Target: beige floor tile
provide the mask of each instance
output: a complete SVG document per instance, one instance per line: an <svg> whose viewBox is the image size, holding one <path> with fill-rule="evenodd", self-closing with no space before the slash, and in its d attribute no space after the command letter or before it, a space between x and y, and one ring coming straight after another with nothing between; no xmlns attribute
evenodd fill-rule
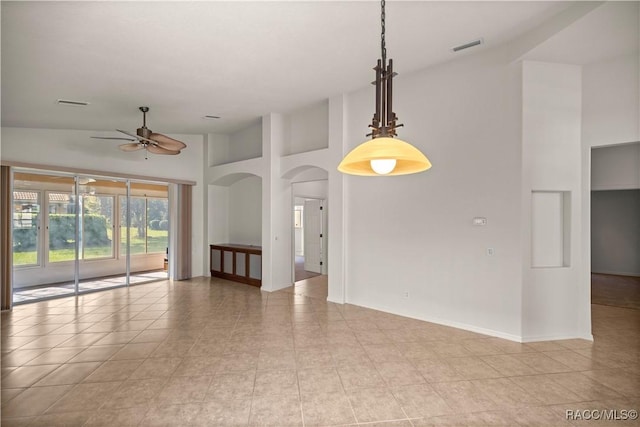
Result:
<svg viewBox="0 0 640 427"><path fill-rule="evenodd" d="M129 378L136 370L142 364L143 360L123 360L119 361L108 361L99 366L96 370L83 380L84 383L103 382L123 381Z"/></svg>
<svg viewBox="0 0 640 427"><path fill-rule="evenodd" d="M350 402L346 395L342 392L331 392L329 393L316 393L306 396L303 395L301 402L305 426L317 426L342 425L355 423L356 421Z"/></svg>
<svg viewBox="0 0 640 427"><path fill-rule="evenodd" d="M380 363L373 364L382 378L389 387L393 387L400 386L426 383L426 381L419 371L415 369L411 363L407 362L386 362Z"/></svg>
<svg viewBox="0 0 640 427"><path fill-rule="evenodd" d="M595 400L601 400L619 398L623 396L613 389L606 386L600 383L594 379L582 373L575 373L570 373L550 374L548 377L559 384L570 390L586 401ZM638 387L640 387L640 383L638 383Z"/></svg>
<svg viewBox="0 0 640 427"><path fill-rule="evenodd" d="M67 347L85 347L90 346L94 344L98 341L103 338L108 334L104 333L80 333L70 338L59 345L58 344L58 348Z"/></svg>
<svg viewBox="0 0 640 427"><path fill-rule="evenodd" d="M455 370L446 360L438 359L423 359L412 362L413 364L419 372L420 372L427 382L432 383L447 381L455 381L462 380L463 378L460 373Z"/></svg>
<svg viewBox="0 0 640 427"><path fill-rule="evenodd" d="M298 396L299 392L297 375L295 370L283 370L281 371L257 371L253 396Z"/></svg>
<svg viewBox="0 0 640 427"><path fill-rule="evenodd" d="M216 339L205 339L199 338L189 350L187 354L188 357L202 357L221 356L227 351L226 342Z"/></svg>
<svg viewBox="0 0 640 427"><path fill-rule="evenodd" d="M538 373L535 369L519 360L512 354L500 355L482 356L481 359L496 370L503 376L516 376L533 375Z"/></svg>
<svg viewBox="0 0 640 427"><path fill-rule="evenodd" d="M257 351L250 353L232 353L224 354L220 360L220 371L244 371L258 368L257 367L257 362L259 354Z"/></svg>
<svg viewBox="0 0 640 427"><path fill-rule="evenodd" d="M406 415L411 418L429 418L437 416L452 414L456 412L455 408L451 408L435 391L429 384L421 384L415 385L396 387L390 389Z"/></svg>
<svg viewBox="0 0 640 427"><path fill-rule="evenodd" d="M102 382L98 383L82 383L75 386L69 391L65 395L45 412L49 414L71 412L96 411L104 404L121 384L121 382Z"/></svg>
<svg viewBox="0 0 640 427"><path fill-rule="evenodd" d="M254 426L275 426L279 427L286 426L303 426L300 401L297 396L263 396L253 398L250 412L249 425Z"/></svg>
<svg viewBox="0 0 640 427"><path fill-rule="evenodd" d="M36 416L41 414L68 392L72 389L72 386L51 386L49 387L33 387L26 390L14 398L2 407L2 418L29 416Z"/></svg>
<svg viewBox="0 0 640 427"><path fill-rule="evenodd" d="M70 339L74 335L68 334L58 334L56 335L49 335L40 337L35 339L20 347L20 349L27 350L25 349L48 348L52 348Z"/></svg>
<svg viewBox="0 0 640 427"><path fill-rule="evenodd" d="M26 427L32 423L36 418L35 416L31 417L8 418L2 418L2 426L5 427Z"/></svg>
<svg viewBox="0 0 640 427"><path fill-rule="evenodd" d="M154 406L149 409L139 426L157 427L192 426L206 426L205 421L201 418L202 408L202 404L186 404L182 405L176 405Z"/></svg>
<svg viewBox="0 0 640 427"><path fill-rule="evenodd" d="M213 357L185 357L177 368L173 373L174 376L213 376L217 372L219 367L220 357L211 356Z"/></svg>
<svg viewBox="0 0 640 427"><path fill-rule="evenodd" d="M504 376L481 359L477 357L464 357L462 358L451 358L447 360L447 363L458 373L461 378L466 379L497 378Z"/></svg>
<svg viewBox="0 0 640 427"><path fill-rule="evenodd" d="M541 401L521 387L517 385L508 378L500 378L498 379L487 379L473 380L472 383L477 390L482 394L488 397L495 402L500 409L507 409L519 407L524 407L542 405Z"/></svg>
<svg viewBox="0 0 640 427"><path fill-rule="evenodd" d="M1 403L0 405L4 406L5 404L6 403L15 397L23 391L27 389L25 388L19 388L9 389L3 388L1 391Z"/></svg>
<svg viewBox="0 0 640 427"><path fill-rule="evenodd" d="M152 342L148 343L131 343L124 345L122 349L112 356L110 360L143 359L149 357L150 354L155 351L159 344L157 343Z"/></svg>
<svg viewBox="0 0 640 427"><path fill-rule="evenodd" d="M473 354L477 356L481 356L502 354L503 352L499 347L492 343L491 343L490 339L484 338L479 339L472 339L460 341L463 347Z"/></svg>
<svg viewBox="0 0 640 427"><path fill-rule="evenodd" d="M294 351L270 350L261 350L259 354L257 369L260 370L273 370L296 369L296 359Z"/></svg>
<svg viewBox="0 0 640 427"><path fill-rule="evenodd" d="M337 393L343 393L344 391L340 377L336 369L332 367L319 367L321 368L304 369L298 370L298 381L301 395L305 396L318 394Z"/></svg>
<svg viewBox="0 0 640 427"><path fill-rule="evenodd" d="M352 406L356 418L359 423L383 420L395 420L407 418L399 404L389 389L383 388L370 388L368 389L363 389L347 391L347 395Z"/></svg>
<svg viewBox="0 0 640 427"><path fill-rule="evenodd" d="M320 347L315 346L311 347L300 348L296 350L296 363L297 369L304 369L333 366L334 364L330 351L325 347Z"/></svg>
<svg viewBox="0 0 640 427"><path fill-rule="evenodd" d="M363 345L364 350L372 362L376 363L391 362L407 362L408 360L403 354L403 352L399 349L397 344L377 344L373 345Z"/></svg>
<svg viewBox="0 0 640 427"><path fill-rule="evenodd" d="M170 332L170 329L148 329L141 332L132 339L129 343L137 343L154 342L158 343L164 341Z"/></svg>
<svg viewBox="0 0 640 427"><path fill-rule="evenodd" d="M123 331L119 332L113 332L109 333L105 336L96 342L94 345L110 345L127 344L141 332L139 331Z"/></svg>
<svg viewBox="0 0 640 427"><path fill-rule="evenodd" d="M563 350L559 351L552 351L544 352L545 355L553 359L574 370L579 371L599 369L606 369L605 365L600 364L589 358L579 354L571 350Z"/></svg>
<svg viewBox="0 0 640 427"><path fill-rule="evenodd" d="M543 374L548 373L568 372L572 370L571 368L549 357L542 353L523 353L513 355L514 358L529 366L537 372Z"/></svg>
<svg viewBox="0 0 640 427"><path fill-rule="evenodd" d="M133 379L167 377L171 376L182 362L184 360L180 358L150 358L143 361L139 361L140 363L131 375L132 380Z"/></svg>
<svg viewBox="0 0 640 427"><path fill-rule="evenodd" d="M199 417L206 425L210 426L233 427L244 426L248 424L251 407L251 399L217 399L208 401L202 404L202 409Z"/></svg>
<svg viewBox="0 0 640 427"><path fill-rule="evenodd" d="M29 361L24 365L38 365L61 364L66 362L81 352L85 350L84 346L80 348L74 347L69 347L65 348L54 348Z"/></svg>
<svg viewBox="0 0 640 427"><path fill-rule="evenodd" d="M490 397L480 392L471 381L455 381L453 382L443 382L431 384L434 389L445 401L450 407L454 408L461 413L475 412L501 409Z"/></svg>
<svg viewBox="0 0 640 427"><path fill-rule="evenodd" d="M70 427L79 427L84 426L92 414L89 412L69 412L71 413L49 414L39 415L29 426L45 427L59 426Z"/></svg>
<svg viewBox="0 0 640 427"><path fill-rule="evenodd" d="M627 397L640 397L640 375L631 374L621 369L607 369L603 370L584 371L583 374L596 381L622 394Z"/></svg>
<svg viewBox="0 0 640 427"><path fill-rule="evenodd" d="M13 369L4 376L2 377L1 386L3 388L22 388L30 386L59 367L61 365L55 364L51 365L41 365L20 367Z"/></svg>
<svg viewBox="0 0 640 427"><path fill-rule="evenodd" d="M350 390L362 388L366 388L385 387L385 384L375 367L370 363L362 364L338 366L337 370L345 390Z"/></svg>
<svg viewBox="0 0 640 427"><path fill-rule="evenodd" d="M84 426L89 427L112 427L114 426L131 427L139 425L143 418L145 417L146 411L142 410L138 407L133 408L119 409L102 409L93 413Z"/></svg>
<svg viewBox="0 0 640 427"><path fill-rule="evenodd" d="M509 379L514 383L534 396L546 405L562 403L578 402L583 401L581 397L567 388L562 386L556 382L548 375L532 375L534 376L512 377Z"/></svg>
<svg viewBox="0 0 640 427"><path fill-rule="evenodd" d="M213 378L209 387L205 400L217 400L240 399L251 398L254 390L256 373L253 369L248 371L222 372L217 373Z"/></svg>
<svg viewBox="0 0 640 427"><path fill-rule="evenodd" d="M101 364L101 362L85 362L81 363L70 363L62 365L54 371L49 374L33 385L37 387L43 386L62 385L76 384L80 382L97 369Z"/></svg>
<svg viewBox="0 0 640 427"><path fill-rule="evenodd" d="M203 401L211 383L211 377L199 376L195 377L172 377L165 383L161 392L155 397L155 405L177 405L181 404L202 402Z"/></svg>
<svg viewBox="0 0 640 427"><path fill-rule="evenodd" d="M138 410L144 411L144 408L149 406L152 402L163 390L168 380L164 378L149 378L147 379L131 379L124 381L121 385L104 404L101 409L111 410L138 407L143 407Z"/></svg>
<svg viewBox="0 0 640 427"><path fill-rule="evenodd" d="M6 353L2 353L1 364L3 368L8 367L18 367L26 364L30 361L41 355L49 350L45 348L41 349L37 349L15 350Z"/></svg>
<svg viewBox="0 0 640 427"><path fill-rule="evenodd" d="M112 345L108 346L91 346L86 349L73 358L68 361L70 363L88 362L97 361L105 361L109 359L123 347L122 345Z"/></svg>

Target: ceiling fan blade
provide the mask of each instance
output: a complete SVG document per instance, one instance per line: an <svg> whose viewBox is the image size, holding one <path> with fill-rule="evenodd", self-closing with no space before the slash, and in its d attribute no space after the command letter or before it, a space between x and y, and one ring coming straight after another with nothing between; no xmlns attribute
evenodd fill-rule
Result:
<svg viewBox="0 0 640 427"><path fill-rule="evenodd" d="M129 133L129 132L118 129L115 129L118 131L132 137L138 139L136 140L143 141L149 143L155 144L155 141L152 140L138 135L136 134Z"/></svg>
<svg viewBox="0 0 640 427"><path fill-rule="evenodd" d="M127 144L123 144L119 146L120 149L126 152L139 150L144 148L144 145L139 143L129 143Z"/></svg>
<svg viewBox="0 0 640 427"><path fill-rule="evenodd" d="M130 138L114 137L101 137L93 136L90 138L96 139L115 140L135 141L137 140L135 139Z"/></svg>
<svg viewBox="0 0 640 427"><path fill-rule="evenodd" d="M175 155L180 154L180 150L171 150L151 144L150 144L146 147L149 152L156 154L169 155Z"/></svg>
<svg viewBox="0 0 640 427"><path fill-rule="evenodd" d="M156 142L158 146L166 149L173 150L181 150L187 146L182 142L169 137L162 134L156 133L151 133L150 138Z"/></svg>

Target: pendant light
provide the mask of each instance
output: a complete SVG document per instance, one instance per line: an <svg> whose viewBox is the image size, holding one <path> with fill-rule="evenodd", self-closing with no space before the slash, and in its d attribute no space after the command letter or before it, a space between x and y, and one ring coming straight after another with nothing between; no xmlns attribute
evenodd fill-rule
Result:
<svg viewBox="0 0 640 427"><path fill-rule="evenodd" d="M425 171L431 167L431 163L422 152L410 144L397 138L395 129L404 125L396 123L398 119L392 108L392 79L397 74L393 72L393 60L386 57L385 22L385 0L381 0L381 43L382 59L378 59L375 69L376 73L376 106L371 126L372 131L369 135L372 139L361 144L346 155L338 167L339 171L347 174L365 176L385 176L410 174Z"/></svg>

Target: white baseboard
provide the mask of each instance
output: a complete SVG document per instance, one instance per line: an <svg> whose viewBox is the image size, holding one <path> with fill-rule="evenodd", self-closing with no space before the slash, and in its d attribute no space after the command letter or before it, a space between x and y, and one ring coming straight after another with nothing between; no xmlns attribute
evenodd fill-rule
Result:
<svg viewBox="0 0 640 427"><path fill-rule="evenodd" d="M523 337L522 342L525 343L545 341L567 340L570 339L582 339L590 341L593 341L593 335L591 334L582 335L580 334L575 335L569 334L562 334L558 335L549 335L527 336Z"/></svg>

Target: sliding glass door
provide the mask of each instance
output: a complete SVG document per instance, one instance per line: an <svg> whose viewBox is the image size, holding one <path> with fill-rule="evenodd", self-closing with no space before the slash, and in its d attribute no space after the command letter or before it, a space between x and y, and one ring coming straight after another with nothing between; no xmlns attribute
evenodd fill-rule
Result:
<svg viewBox="0 0 640 427"><path fill-rule="evenodd" d="M138 182L107 177L42 173L38 171L18 169L14 171L12 233L13 231L14 303L19 303L116 287L168 278L167 265L169 217L167 184Z"/></svg>

